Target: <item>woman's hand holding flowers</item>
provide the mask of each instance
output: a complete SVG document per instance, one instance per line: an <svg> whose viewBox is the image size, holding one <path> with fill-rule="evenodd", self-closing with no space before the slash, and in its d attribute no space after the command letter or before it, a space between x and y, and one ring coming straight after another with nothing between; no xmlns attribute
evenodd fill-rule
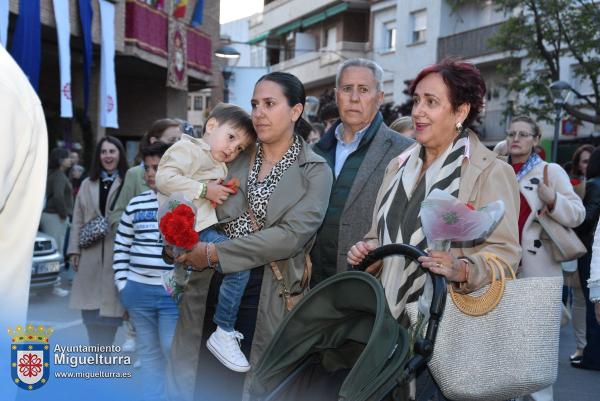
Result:
<svg viewBox="0 0 600 401"><path fill-rule="evenodd" d="M214 268L218 261L218 257L214 243L198 242L191 251L185 253L175 258L176 262L187 266L191 266L193 270L202 271L209 267Z"/></svg>
<svg viewBox="0 0 600 401"><path fill-rule="evenodd" d="M418 260L421 264L424 267L435 273L446 277L449 282L466 282L468 279L468 272L469 268L466 260L455 258L450 252L444 251L438 251L430 250L427 256L418 257Z"/></svg>

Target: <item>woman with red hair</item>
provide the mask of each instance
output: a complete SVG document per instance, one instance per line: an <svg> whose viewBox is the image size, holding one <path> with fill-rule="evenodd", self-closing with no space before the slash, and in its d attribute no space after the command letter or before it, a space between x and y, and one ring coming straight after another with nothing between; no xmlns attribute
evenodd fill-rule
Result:
<svg viewBox="0 0 600 401"><path fill-rule="evenodd" d="M469 293L489 284L490 280L483 253L488 252L500 256L516 270L520 257L520 251L517 224L519 197L518 187L512 168L481 143L472 128L484 106L485 84L479 71L471 64L460 60L448 59L421 71L409 89L413 99L412 119L417 143L391 162L388 167L378 194L371 229L364 239L353 246L348 253L348 263L358 265L371 249L391 243L408 243L424 250L428 245L418 217L421 204L433 189L440 189L477 208L497 200L503 200L506 209L505 216L486 241L478 245L453 244L449 250L430 250L428 256L419 258L423 267L446 277L458 292ZM413 262L406 266L402 257L393 257L372 265L366 270L374 274L379 271L391 312L397 318L403 319L406 303L417 301L423 291L427 278L426 271Z"/></svg>

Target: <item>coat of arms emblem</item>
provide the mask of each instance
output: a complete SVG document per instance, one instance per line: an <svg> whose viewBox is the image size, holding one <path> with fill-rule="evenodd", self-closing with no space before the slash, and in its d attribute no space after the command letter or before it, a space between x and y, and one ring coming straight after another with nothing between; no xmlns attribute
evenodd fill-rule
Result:
<svg viewBox="0 0 600 401"><path fill-rule="evenodd" d="M11 338L11 374L13 382L18 386L26 390L34 390L39 388L45 384L49 379L50 367L50 358L48 338L53 332L53 328L46 328L41 325L36 327L30 324L24 328L19 325L13 330L8 328L8 333Z"/></svg>

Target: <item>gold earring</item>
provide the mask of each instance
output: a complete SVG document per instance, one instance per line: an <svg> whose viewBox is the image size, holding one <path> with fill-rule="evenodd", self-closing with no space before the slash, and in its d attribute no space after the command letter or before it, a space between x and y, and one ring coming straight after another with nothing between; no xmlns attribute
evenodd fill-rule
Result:
<svg viewBox="0 0 600 401"><path fill-rule="evenodd" d="M461 122L457 122L456 125L456 131L459 135L462 132L463 128L463 126Z"/></svg>

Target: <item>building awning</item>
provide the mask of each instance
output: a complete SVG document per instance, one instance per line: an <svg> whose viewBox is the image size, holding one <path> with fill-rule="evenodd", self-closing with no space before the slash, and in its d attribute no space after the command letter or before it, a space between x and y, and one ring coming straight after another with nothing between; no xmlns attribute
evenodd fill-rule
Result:
<svg viewBox="0 0 600 401"><path fill-rule="evenodd" d="M333 6L326 10L325 11L326 16L329 17L333 16L347 10L349 6L347 2L346 2Z"/></svg>
<svg viewBox="0 0 600 401"><path fill-rule="evenodd" d="M315 24L324 20L327 18L325 12L321 12L305 19L302 22L302 27L304 27L305 28Z"/></svg>
<svg viewBox="0 0 600 401"><path fill-rule="evenodd" d="M315 14L303 19L298 19L280 27L273 32L273 36L280 36L301 27L306 28L345 11L350 7L346 1L337 5L331 7L319 13ZM271 32L269 31L255 37L247 42L248 44L252 45L267 39Z"/></svg>
<svg viewBox="0 0 600 401"><path fill-rule="evenodd" d="M274 32L275 36L279 36L301 27L303 21L299 19L291 22L279 28Z"/></svg>
<svg viewBox="0 0 600 401"><path fill-rule="evenodd" d="M251 45L255 44L264 40L269 36L270 32L271 31L268 31L263 33L248 41L247 44Z"/></svg>

